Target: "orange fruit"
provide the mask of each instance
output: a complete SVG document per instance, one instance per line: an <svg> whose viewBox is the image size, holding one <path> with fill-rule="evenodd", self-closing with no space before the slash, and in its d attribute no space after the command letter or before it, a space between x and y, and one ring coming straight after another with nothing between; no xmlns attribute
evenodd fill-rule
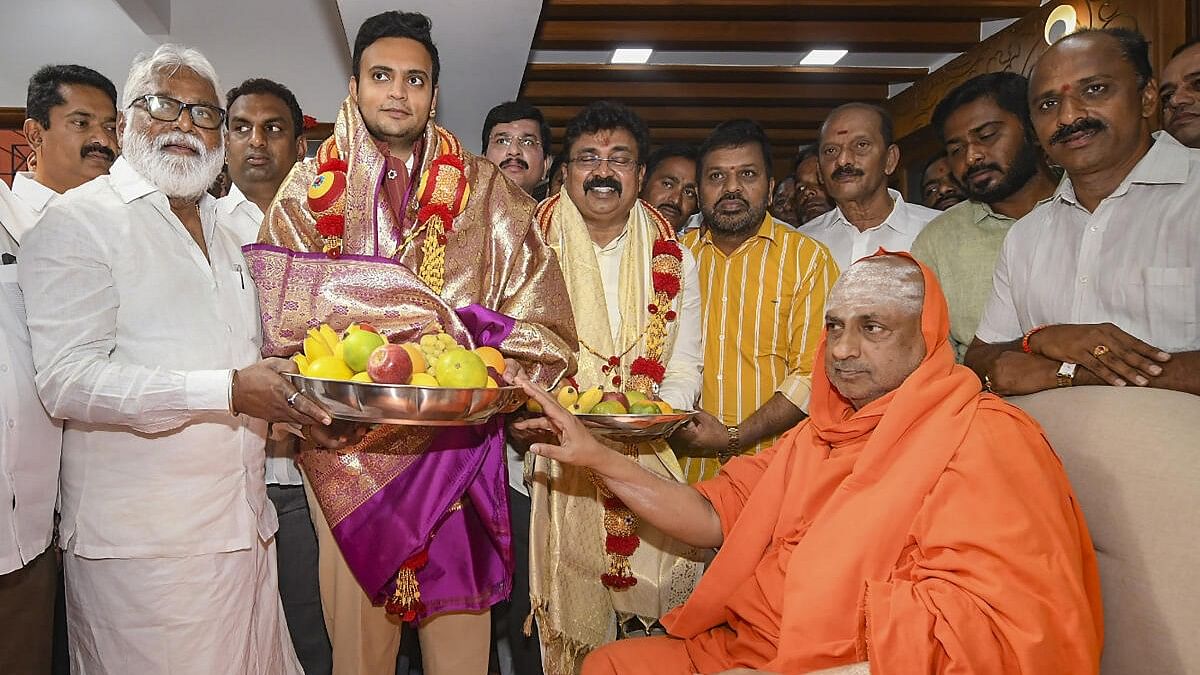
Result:
<svg viewBox="0 0 1200 675"><path fill-rule="evenodd" d="M404 343L400 345L406 350L412 362L412 372L415 374L427 372L427 365L425 357L418 344L414 343Z"/></svg>
<svg viewBox="0 0 1200 675"><path fill-rule="evenodd" d="M493 347L487 346L478 347L473 350L484 362L486 366L493 368L499 374L505 373L505 364L503 354Z"/></svg>
<svg viewBox="0 0 1200 675"><path fill-rule="evenodd" d="M675 412L671 405L664 401L660 400L655 400L651 402L657 405L660 409L663 414L671 414Z"/></svg>

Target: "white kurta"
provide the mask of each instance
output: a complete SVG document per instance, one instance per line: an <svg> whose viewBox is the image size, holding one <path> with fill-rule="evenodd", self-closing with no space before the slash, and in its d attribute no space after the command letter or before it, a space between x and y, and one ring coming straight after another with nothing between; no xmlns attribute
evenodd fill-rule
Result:
<svg viewBox="0 0 1200 675"><path fill-rule="evenodd" d="M250 365L259 359L260 332L256 298L236 236L216 223L214 201L206 195L199 205L209 260L170 210L168 199L122 158L104 175L64 195L47 209L38 227L26 237L20 279L26 302L39 393L50 414L65 419L62 463L60 544L68 551L68 575L73 660L84 673L147 673L214 672L188 663L247 663L247 647L290 665L281 671L224 670L231 673L298 672L291 644L274 628L283 622L274 573L261 573L260 547L269 560L277 519L266 495L263 473L266 422L229 413L229 387L233 370ZM190 640L204 621L247 639L210 645L217 654L204 654ZM180 651L167 665L146 655L145 668L126 669L123 660L166 650ZM229 613L230 592L250 605L250 611ZM95 582L130 591L118 594L88 585Z"/></svg>
<svg viewBox="0 0 1200 675"><path fill-rule="evenodd" d="M245 196L235 184L226 196L216 200L216 210L218 217L218 223L233 232L241 244L250 244L258 242L258 236L265 215L260 207ZM285 451L292 446L287 442L268 443L265 473L266 484L297 486L304 484L295 460L290 456L273 456L271 451Z"/></svg>
<svg viewBox="0 0 1200 675"><path fill-rule="evenodd" d="M839 206L799 228L800 232L821 242L827 246L841 270L846 270L853 262L873 254L880 248L895 252L908 252L917 236L930 221L939 216L942 212L916 204L906 202L898 191L888 188L888 193L894 202L893 209L883 223L865 231L859 231L843 214Z"/></svg>
<svg viewBox="0 0 1200 675"><path fill-rule="evenodd" d="M51 544L62 438L61 423L50 418L38 398L34 382L34 368L29 336L26 328L24 302L17 280L23 255L19 250L20 239L39 221L41 209L55 193L19 173L12 192L0 182L0 252L13 256L17 260L0 266L0 576L21 568L43 553Z"/></svg>

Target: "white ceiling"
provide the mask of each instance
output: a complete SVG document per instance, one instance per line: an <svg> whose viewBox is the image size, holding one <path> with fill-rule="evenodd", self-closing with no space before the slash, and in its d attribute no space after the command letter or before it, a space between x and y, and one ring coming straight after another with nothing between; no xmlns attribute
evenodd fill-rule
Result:
<svg viewBox="0 0 1200 675"><path fill-rule="evenodd" d="M346 93L350 66L349 47L362 20L376 13L396 8L395 4L374 0L5 0L0 38L0 106L24 106L28 76L47 63L78 63L100 71L121 87L133 56L165 42L179 42L199 49L213 62L225 90L251 76L279 80L294 91L306 112L323 121L332 121ZM541 6L539 0L413 0L404 4L407 10L422 11L431 17L442 64L439 120L461 136L467 147L477 148L484 115L494 105L517 95Z"/></svg>

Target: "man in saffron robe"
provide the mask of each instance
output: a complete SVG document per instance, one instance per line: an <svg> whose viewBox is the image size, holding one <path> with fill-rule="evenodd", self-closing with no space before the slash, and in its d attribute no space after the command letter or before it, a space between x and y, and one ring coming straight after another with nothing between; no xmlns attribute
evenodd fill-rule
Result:
<svg viewBox="0 0 1200 675"><path fill-rule="evenodd" d="M717 477L692 488L660 480L596 443L581 425L537 393L547 411L546 425L560 430L560 445L533 445L536 453L589 468L635 512L685 542L722 548L688 602L663 620L670 635L616 643L591 653L583 668L585 675L606 673L671 675L678 673L917 673L1097 674L1102 641L1102 612L1095 558L1086 526L1060 463L1034 420L981 389L971 372L953 361L946 304L934 274L904 254L883 254L854 264L835 284L826 307L826 332L817 354L825 369L815 371L809 418L760 455L731 460Z"/></svg>
<svg viewBox="0 0 1200 675"><path fill-rule="evenodd" d="M353 321L368 321L394 342L411 341L440 328L466 346L493 345L545 387L573 368L574 326L560 269L531 221L535 203L487 160L467 153L451 133L432 122L439 63L427 16L392 11L368 18L356 37L349 97L341 108L332 137L321 146L316 163L298 163L270 207L257 245L246 246L246 256L259 289L267 353L285 355L297 351L307 328L326 321L339 331ZM380 426L344 455L319 450L330 434L309 428L301 460L323 516L316 524L321 541L321 589L337 675L393 672L400 639L399 627L383 611L419 624L426 673L484 673L488 661L489 608L511 592L512 561L502 421L497 419L467 427Z"/></svg>

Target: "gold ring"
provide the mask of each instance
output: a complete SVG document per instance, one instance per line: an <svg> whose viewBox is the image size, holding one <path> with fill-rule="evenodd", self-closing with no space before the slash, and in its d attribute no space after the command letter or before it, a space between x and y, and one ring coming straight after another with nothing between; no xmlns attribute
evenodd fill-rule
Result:
<svg viewBox="0 0 1200 675"><path fill-rule="evenodd" d="M1105 345L1102 344L1097 346L1092 350L1092 354L1095 358L1099 358L1106 354L1108 354L1111 350Z"/></svg>

